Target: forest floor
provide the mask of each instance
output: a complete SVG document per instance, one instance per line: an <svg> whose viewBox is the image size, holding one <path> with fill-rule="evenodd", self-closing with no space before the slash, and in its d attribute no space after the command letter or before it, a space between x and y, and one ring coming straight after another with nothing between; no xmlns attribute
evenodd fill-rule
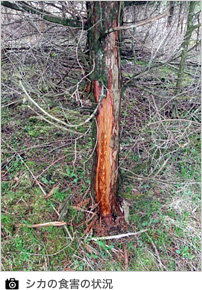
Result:
<svg viewBox="0 0 202 290"><path fill-rule="evenodd" d="M120 151L120 172L121 178L119 195L126 209L125 218L128 223L128 232L140 232L139 234L118 239L104 240L91 240L95 233L87 231L95 213L94 200L90 192L90 181L92 157L91 127L88 123L80 129L82 137L55 128L33 112L25 103L11 103L17 99L11 99L9 93L2 97L2 207L2 271L9 271L200 271L201 244L200 211L200 96L198 92L189 90L190 75L185 75L184 84L188 93L180 95L178 99L174 98L174 84L176 80L176 71L168 67L163 66L146 73L126 89L122 97ZM68 122L76 123L85 120L86 116L79 111L67 109ZM122 60L123 82L132 75L133 61ZM2 67L2 83L8 85L15 72L9 73L6 61ZM55 106L51 105L47 108L52 115L64 119L64 112L59 105ZM42 226L42 224L51 222L66 222L66 227L52 225ZM82 99L82 105L89 108L89 99ZM144 69L145 63L139 60L137 69ZM67 98L68 105L72 100Z"/></svg>

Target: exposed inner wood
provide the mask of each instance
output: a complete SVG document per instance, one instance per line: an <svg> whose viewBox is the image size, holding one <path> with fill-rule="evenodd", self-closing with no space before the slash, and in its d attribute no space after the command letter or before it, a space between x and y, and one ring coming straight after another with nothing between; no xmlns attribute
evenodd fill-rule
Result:
<svg viewBox="0 0 202 290"><path fill-rule="evenodd" d="M105 38L104 51L105 65L108 78L107 89L102 87L104 85L97 80L93 82L93 91L96 102L98 102L100 95L105 89L106 95L101 104L96 118L97 122L97 146L96 150L97 156L97 162L95 170L95 188L96 198L99 205L101 216L111 218L115 210L118 185L118 167L119 137L119 122L120 100L120 86L119 63L118 33L119 32L113 32ZM114 20L113 26L117 26L117 22Z"/></svg>

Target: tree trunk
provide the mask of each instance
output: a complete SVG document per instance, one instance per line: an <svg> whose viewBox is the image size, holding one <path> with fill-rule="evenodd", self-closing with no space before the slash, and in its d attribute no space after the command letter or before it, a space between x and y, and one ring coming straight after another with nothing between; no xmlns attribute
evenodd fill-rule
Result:
<svg viewBox="0 0 202 290"><path fill-rule="evenodd" d="M194 10L196 3L195 1L190 1L189 4L189 9L187 23L187 28L183 44L182 45L182 53L179 67L177 80L176 89L176 93L180 93L182 86L182 82L184 74L185 64L187 56L189 44L192 34L192 33L195 28L195 27L193 24L193 20Z"/></svg>
<svg viewBox="0 0 202 290"><path fill-rule="evenodd" d="M92 176L92 190L96 197L96 201L99 205L99 210L100 214L106 221L111 222L113 216L118 209L117 203L118 181L118 166L119 144L120 112L120 66L119 43L119 32L115 31L107 34L106 31L119 25L121 9L121 2L112 2L104 1L102 2L87 2L89 22L88 40L91 69L93 69L91 76L93 97L93 101L97 103L101 101L96 118L95 130L93 132L96 146Z"/></svg>

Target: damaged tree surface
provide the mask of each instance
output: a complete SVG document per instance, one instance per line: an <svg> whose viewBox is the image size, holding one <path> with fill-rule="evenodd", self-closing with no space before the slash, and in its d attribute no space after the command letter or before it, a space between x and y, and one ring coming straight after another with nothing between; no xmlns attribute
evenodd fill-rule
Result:
<svg viewBox="0 0 202 290"><path fill-rule="evenodd" d="M112 219L116 214L120 214L120 210L117 202L118 184L118 168L120 115L120 66L119 43L119 32L115 31L110 33L105 33L110 29L119 26L121 11L121 2L106 2L88 2L87 7L89 18L89 30L88 32L90 61L93 72L91 76L93 97L93 101L97 103L101 101L96 118L96 122L95 126L97 139L95 141L96 146L93 169L92 180L92 190L96 197L96 200L99 205L99 212L101 216L107 223L111 223Z"/></svg>

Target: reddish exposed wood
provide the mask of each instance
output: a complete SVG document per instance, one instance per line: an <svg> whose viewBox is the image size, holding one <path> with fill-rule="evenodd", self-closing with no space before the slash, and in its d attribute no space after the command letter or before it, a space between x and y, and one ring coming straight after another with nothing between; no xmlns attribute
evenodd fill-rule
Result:
<svg viewBox="0 0 202 290"><path fill-rule="evenodd" d="M105 98L103 99L98 111L98 114L96 118L97 122L97 145L96 149L97 157L97 162L95 170L95 183L94 188L96 196L96 200L99 205L100 213L105 219L108 224L112 221L112 216L117 206L118 175L118 163L119 141L119 118L120 96L120 74L119 72L120 66L119 62L118 31L109 34L105 37L104 48L104 58L106 74L108 79L107 82L107 90ZM93 91L96 102L99 100L102 89L102 84L97 80L93 80ZM110 27L116 27L118 24L118 20L113 20ZM111 9L113 9L113 5L111 3ZM108 21L110 22L110 17Z"/></svg>

